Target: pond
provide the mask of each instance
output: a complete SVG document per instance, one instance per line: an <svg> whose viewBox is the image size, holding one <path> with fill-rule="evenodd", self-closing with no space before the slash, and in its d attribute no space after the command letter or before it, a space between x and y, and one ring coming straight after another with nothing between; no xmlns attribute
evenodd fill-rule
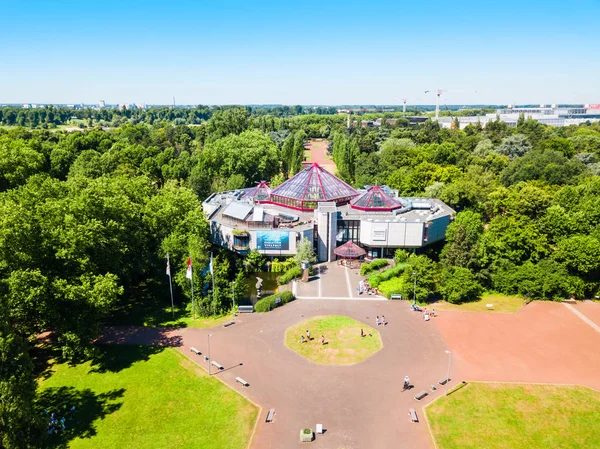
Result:
<svg viewBox="0 0 600 449"><path fill-rule="evenodd" d="M247 275L245 279L247 287L241 298L236 298L236 303L239 305L253 305L258 301L256 285L257 281L257 277L259 277L263 280L262 287L262 297L268 296L277 293L278 287L276 277L283 273L265 272L258 272Z"/></svg>

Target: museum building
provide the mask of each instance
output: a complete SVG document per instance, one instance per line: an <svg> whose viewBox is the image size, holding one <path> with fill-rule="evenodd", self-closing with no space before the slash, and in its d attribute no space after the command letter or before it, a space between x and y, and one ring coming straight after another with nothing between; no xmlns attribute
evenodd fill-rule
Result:
<svg viewBox="0 0 600 449"><path fill-rule="evenodd" d="M444 239L447 227L455 215L455 211L438 199L398 197L398 193L385 186L367 186L363 189L355 189L317 164L313 163L274 189L270 188L267 182L262 181L254 187L212 194L203 203L203 209L210 223L211 239L213 243L243 255L254 249L267 256L274 257L286 257L296 254L296 244L304 237L312 242L320 262L335 260L334 249L350 240L364 248L369 258L391 257L397 248L417 249Z"/></svg>

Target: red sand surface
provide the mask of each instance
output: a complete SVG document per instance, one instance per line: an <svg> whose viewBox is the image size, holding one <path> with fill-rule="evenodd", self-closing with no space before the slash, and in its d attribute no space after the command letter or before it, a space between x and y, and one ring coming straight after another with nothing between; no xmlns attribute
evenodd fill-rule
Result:
<svg viewBox="0 0 600 449"><path fill-rule="evenodd" d="M588 318L593 321L596 325L600 326L600 302L586 301L577 302L576 309L582 313Z"/></svg>
<svg viewBox="0 0 600 449"><path fill-rule="evenodd" d="M454 356L464 380L499 381L581 384L600 391L600 334L560 303L533 302L515 314L501 314L445 311L435 321Z"/></svg>

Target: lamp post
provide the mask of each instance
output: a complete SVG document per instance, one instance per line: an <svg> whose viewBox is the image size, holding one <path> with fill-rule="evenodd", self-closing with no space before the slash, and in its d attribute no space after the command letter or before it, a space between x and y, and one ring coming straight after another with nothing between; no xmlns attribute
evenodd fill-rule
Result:
<svg viewBox="0 0 600 449"><path fill-rule="evenodd" d="M235 315L235 281L232 281L232 292L233 310L233 314Z"/></svg>
<svg viewBox="0 0 600 449"><path fill-rule="evenodd" d="M451 351L447 350L445 352L447 353L449 357L448 362L447 379L446 386L446 390L445 394L447 397L448 393L448 387L450 379L450 374L451 358L452 354Z"/></svg>
<svg viewBox="0 0 600 449"><path fill-rule="evenodd" d="M208 363L208 370L210 376L211 374L211 369L210 350L210 337L214 336L212 335L214 334L210 333L208 335L208 349L207 353Z"/></svg>
<svg viewBox="0 0 600 449"><path fill-rule="evenodd" d="M413 305L417 304L416 303L416 279L417 275L416 271L413 271L414 281L414 288Z"/></svg>

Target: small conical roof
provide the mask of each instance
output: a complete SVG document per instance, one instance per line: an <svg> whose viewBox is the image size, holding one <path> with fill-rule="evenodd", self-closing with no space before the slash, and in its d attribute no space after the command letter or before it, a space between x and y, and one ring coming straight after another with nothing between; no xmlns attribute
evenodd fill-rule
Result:
<svg viewBox="0 0 600 449"><path fill-rule="evenodd" d="M358 195L357 191L349 185L332 174L315 162L308 167L301 171L271 191L271 202L302 209L315 209L318 202L334 202L338 203L350 200Z"/></svg>
<svg viewBox="0 0 600 449"><path fill-rule="evenodd" d="M257 201L266 201L270 200L271 190L266 181L260 181L256 187L248 189L244 194L244 198L251 198Z"/></svg>
<svg viewBox="0 0 600 449"><path fill-rule="evenodd" d="M360 195L351 201L351 207L355 209L366 211L389 211L403 207L403 206L400 202L385 191L382 187L376 185L371 187Z"/></svg>
<svg viewBox="0 0 600 449"><path fill-rule="evenodd" d="M365 255L366 251L362 248L351 241L349 241L344 244L334 249L334 254L340 257L345 258L357 258Z"/></svg>

